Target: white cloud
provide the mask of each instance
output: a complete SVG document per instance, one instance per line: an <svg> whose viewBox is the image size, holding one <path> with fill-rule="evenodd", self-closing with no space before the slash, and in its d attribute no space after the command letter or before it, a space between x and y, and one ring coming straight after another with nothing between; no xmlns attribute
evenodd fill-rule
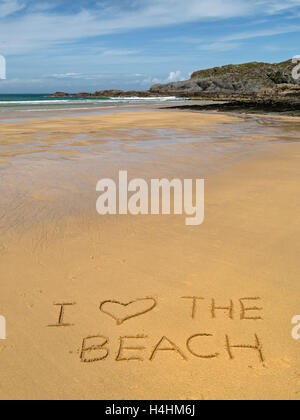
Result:
<svg viewBox="0 0 300 420"><path fill-rule="evenodd" d="M167 80L167 82L175 82L183 80L185 78L182 75L181 71L174 71L176 72L171 72L168 77Z"/></svg>
<svg viewBox="0 0 300 420"><path fill-rule="evenodd" d="M234 34L229 36L223 37L223 41L235 41L251 39L261 37L266 37L284 34L298 32L300 31L300 26L298 25L281 25L281 26L270 29L257 30L253 31L248 31Z"/></svg>
<svg viewBox="0 0 300 420"><path fill-rule="evenodd" d="M20 11L25 8L25 4L24 3L17 0L0 0L0 18L4 18L11 15L16 12Z"/></svg>
<svg viewBox="0 0 300 420"><path fill-rule="evenodd" d="M30 4L28 7L28 11L31 12L36 12L47 11L55 9L57 5L55 2L49 3L51 2L45 2L37 1L33 4Z"/></svg>
<svg viewBox="0 0 300 420"><path fill-rule="evenodd" d="M289 9L292 9L299 6L300 5L300 1L298 0L274 0L270 0L269 3L269 12L270 14L285 11ZM265 0L264 3L267 3Z"/></svg>
<svg viewBox="0 0 300 420"><path fill-rule="evenodd" d="M145 85L158 84L162 84L175 82L184 80L188 78L187 76L183 75L181 71L177 70L179 71L173 71L169 73L168 77L164 78L154 77L147 77L140 81L141 84Z"/></svg>
<svg viewBox="0 0 300 420"><path fill-rule="evenodd" d="M102 53L102 55L106 56L110 55L111 56L122 56L135 55L140 53L141 52L140 50L122 49L112 49L110 50L104 50Z"/></svg>
<svg viewBox="0 0 300 420"><path fill-rule="evenodd" d="M49 77L57 79L76 78L81 78L84 76L78 73L65 73L63 74L53 74L49 76Z"/></svg>
<svg viewBox="0 0 300 420"><path fill-rule="evenodd" d="M220 52L231 51L236 49L240 47L242 45L239 43L234 42L230 42L216 41L218 42L214 42L201 45L197 46L198 51L199 50L206 51L215 51Z"/></svg>
<svg viewBox="0 0 300 420"><path fill-rule="evenodd" d="M44 76L44 79L50 78L51 79L56 79L60 80L67 79L90 80L95 80L112 77L116 77L116 75L104 74L106 73L100 74L94 74L86 73L88 74L80 73L73 73L72 72L68 73L54 74ZM130 75L122 75L122 77L126 76L127 77Z"/></svg>
<svg viewBox="0 0 300 420"><path fill-rule="evenodd" d="M190 0L186 2L179 0L140 0L140 2L133 0L127 0L125 5L107 2L97 7L95 2L92 9L82 9L79 13L60 14L52 10L50 14L45 10L32 11L29 6L28 11L20 16L11 14L23 9L25 5L18 0L0 0L0 19L12 15L9 19L2 19L0 27L0 51L5 54L24 54L34 50L55 46L59 47L63 43L71 42L84 38L122 32L140 28L146 28L208 20L223 20L227 18L253 16L266 16L284 11L291 11L300 6L300 0ZM42 4L46 10L48 2Z"/></svg>
<svg viewBox="0 0 300 420"><path fill-rule="evenodd" d="M185 37L187 36L170 38L163 40L166 42L183 43L195 45L198 50L209 51L230 51L239 48L242 44L238 41L243 41L251 39L265 37L269 37L286 34L300 32L300 25L288 25L284 25L276 26L270 29L260 29L234 33L230 35L224 36L221 38L217 38L213 41L211 40L205 43L197 37Z"/></svg>

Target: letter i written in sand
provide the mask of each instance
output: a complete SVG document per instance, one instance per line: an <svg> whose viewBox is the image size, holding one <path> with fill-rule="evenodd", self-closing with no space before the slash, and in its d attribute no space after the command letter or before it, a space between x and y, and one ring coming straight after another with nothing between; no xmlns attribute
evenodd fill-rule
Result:
<svg viewBox="0 0 300 420"><path fill-rule="evenodd" d="M74 326L74 324L66 323L65 320L65 311L66 307L68 307L76 305L76 303L72 302L74 303L55 303L54 306L56 306L60 307L59 315L57 324L53 324L48 326L49 327L70 327Z"/></svg>

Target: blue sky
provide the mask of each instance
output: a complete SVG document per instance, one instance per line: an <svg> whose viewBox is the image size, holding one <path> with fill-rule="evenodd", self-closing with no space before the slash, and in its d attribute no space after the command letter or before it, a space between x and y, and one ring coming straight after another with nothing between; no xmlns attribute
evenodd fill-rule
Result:
<svg viewBox="0 0 300 420"><path fill-rule="evenodd" d="M7 81L0 80L0 93L43 93L61 90L70 92L91 91L109 88L132 89L146 89L154 83L187 79L192 71L232 63L236 64L251 61L262 61L273 62L286 60L300 54L300 0L95 0L0 0L0 53L7 59Z"/></svg>

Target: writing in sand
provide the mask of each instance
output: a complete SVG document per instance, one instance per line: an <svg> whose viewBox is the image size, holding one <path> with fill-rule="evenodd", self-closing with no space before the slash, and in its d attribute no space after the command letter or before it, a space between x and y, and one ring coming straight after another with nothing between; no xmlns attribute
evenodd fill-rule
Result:
<svg viewBox="0 0 300 420"><path fill-rule="evenodd" d="M260 297L245 297L237 300L229 299L227 304L220 305L216 298L208 299L197 296L186 296L180 298L180 302L185 303L182 307L182 314L189 320L196 320L200 317L204 302L208 302L204 309L210 320L215 321L225 318L234 322L244 322L246 327L243 331L243 338L230 331L220 334L207 331L201 322L201 331L186 335L183 344L182 335L179 341L168 334L151 339L148 334L135 333L119 335L118 339L111 340L108 336L100 334L88 334L81 340L80 359L81 363L97 363L111 359L117 362L144 361L153 362L163 357L176 357L181 360L186 361L193 359L214 360L225 357L230 361L242 356L246 362L253 361L253 357L261 364L265 364L265 358L262 340L253 326L258 322L263 321L263 310ZM144 297L125 302L113 299L102 301L97 309L99 315L109 317L117 328L140 317L149 317L151 312L159 308L159 299L155 297ZM54 328L73 328L75 324L70 321L70 313L66 313L70 307L80 307L74 302L54 303L58 310L56 322L48 326Z"/></svg>

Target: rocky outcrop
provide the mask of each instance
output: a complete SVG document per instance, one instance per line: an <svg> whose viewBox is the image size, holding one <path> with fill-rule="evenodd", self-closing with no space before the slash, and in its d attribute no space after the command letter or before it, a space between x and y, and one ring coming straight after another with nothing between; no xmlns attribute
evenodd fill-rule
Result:
<svg viewBox="0 0 300 420"><path fill-rule="evenodd" d="M149 91L137 91L131 90L133 91L113 90L105 90L101 91L97 91L94 93L82 93L70 94L62 92L57 92L49 96L52 97L64 97L69 98L67 97L88 98L125 98L132 97L145 98L150 97L167 96L167 94L162 93L162 94Z"/></svg>
<svg viewBox="0 0 300 420"><path fill-rule="evenodd" d="M166 84L159 84L151 87L150 92L161 95L163 94L193 97L199 97L207 99L225 99L237 97L247 98L255 96L258 94L263 95L264 89L268 96L280 95L284 94L284 89L288 87L290 95L299 95L299 91L291 89L294 86L300 86L300 80L298 81L293 78L292 73L295 64L290 60L285 62L277 64L260 63L256 62L239 65L231 65L198 71L193 73L190 80Z"/></svg>

